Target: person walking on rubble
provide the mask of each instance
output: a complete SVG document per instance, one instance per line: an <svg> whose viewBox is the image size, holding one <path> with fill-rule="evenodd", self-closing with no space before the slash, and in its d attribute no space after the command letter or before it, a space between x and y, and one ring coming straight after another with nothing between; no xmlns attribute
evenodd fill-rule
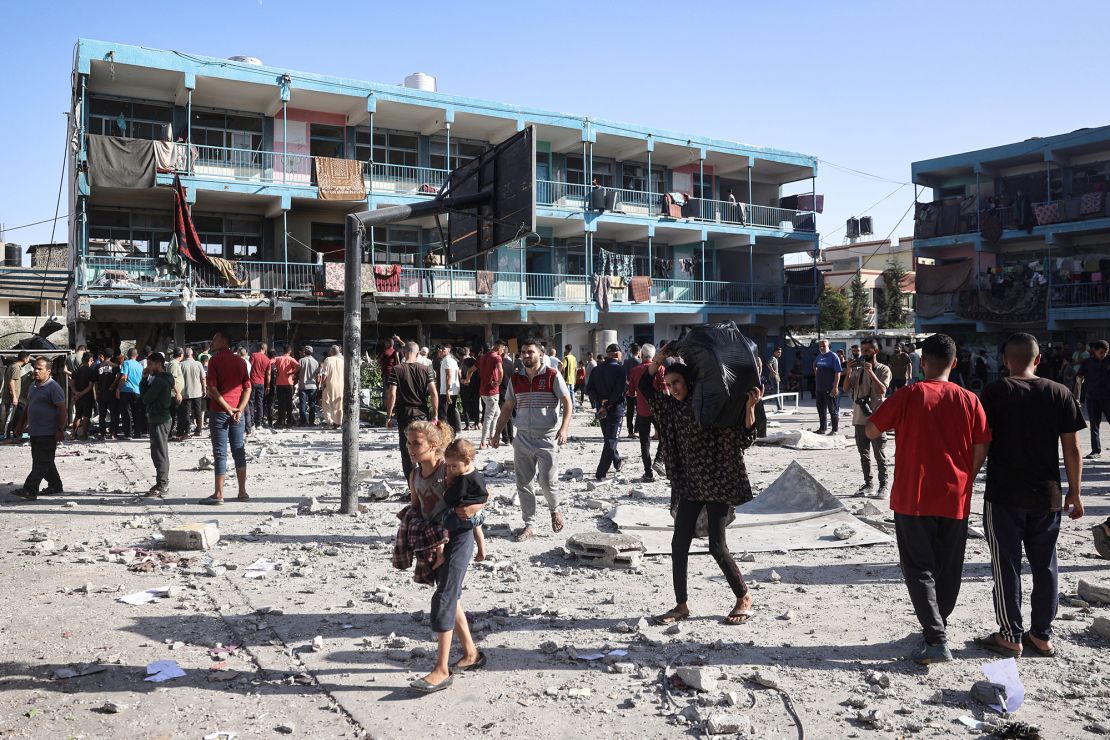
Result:
<svg viewBox="0 0 1110 740"><path fill-rule="evenodd" d="M672 609L654 618L657 624L671 624L689 618L687 572L689 552L701 511L707 511L709 550L721 569L736 598L735 604L723 622L729 625L739 625L751 620L753 598L728 547L726 529L737 505L752 500L753 496L744 461L744 451L755 443L756 406L762 402L762 389L757 386L748 391L743 425L730 428L703 428L698 424L690 400L693 392L694 376L692 369L684 364L665 365L658 353L639 377L637 392L647 399L657 423L671 487L671 513L675 520L672 541L672 578L676 604ZM657 390L653 381L660 367L665 367L664 381L670 395Z"/></svg>

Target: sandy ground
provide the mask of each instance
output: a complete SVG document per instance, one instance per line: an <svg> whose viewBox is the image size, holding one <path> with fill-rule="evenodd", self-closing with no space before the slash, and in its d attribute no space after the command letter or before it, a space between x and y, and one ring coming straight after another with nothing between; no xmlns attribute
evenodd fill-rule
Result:
<svg viewBox="0 0 1110 740"><path fill-rule="evenodd" d="M970 539L960 602L950 626L956 662L925 669L904 659L918 633L891 546L761 554L742 566L754 590L755 618L740 628L719 623L733 601L714 561L706 555L691 558L690 595L694 617L672 631L636 623L673 605L669 557L649 557L637 572L584 568L563 555L568 534L613 529L587 499L623 500L666 506L667 483L639 484L638 445L623 439L627 478L588 492L585 483L564 483L568 529L518 545L507 539L508 526L520 526L510 477L492 479L488 560L471 568L462 600L489 665L435 696L417 697L406 686L429 669L434 643L425 618L431 591L389 565L399 499L369 504L356 516L338 515L338 471L312 472L339 464L339 432L319 430L272 433L265 429L249 441L251 502L206 509L192 502L210 491L212 472L195 468L210 447L204 439L172 445L172 492L163 502L137 497L154 482L145 442L65 443L58 463L69 493L28 503L0 493L0 652L0 734L13 737L198 738L223 730L244 738L277 736L413 738L471 736L659 738L702 735L704 718L740 714L749 718L753 738L796 738L795 709L809 738L966 735L957 718L992 716L967 693L991 657L969 641L994 629L986 541ZM1110 463L1096 463L1086 470L1087 519L1065 523L1060 540L1061 598L1057 660L1022 658L1018 667L1028 695L1016 718L1038 725L1052 738L1090 738L1110 727L1110 644L1089 631L1094 616L1110 616L1110 607L1080 608L1069 601L1081 577L1110 586L1110 563L1094 558L1089 527L1109 514ZM861 481L855 448L810 452L758 446L746 458L757 491L796 459L853 509L864 502L850 497ZM150 572L132 572L119 548L149 546L159 526L218 519L222 540L209 552L178 553L196 560ZM394 432L365 429L362 464L400 487ZM562 466L595 469L601 432L578 416ZM663 685L666 666L702 666L716 685L702 694ZM29 465L29 449L2 447L0 481L21 482ZM175 660L186 675L163 683L144 682L148 663ZM170 596L137 607L116 601L118 595L170 585ZM772 416L782 429L816 426L812 406L795 415ZM282 566L262 579L248 579L246 567L264 557ZM55 681L54 670L96 663L107 670ZM510 449L483 453L482 462L510 459ZM233 654L211 654L216 645L241 645ZM583 654L627 650L590 662ZM316 497L320 511L308 513L307 497Z"/></svg>

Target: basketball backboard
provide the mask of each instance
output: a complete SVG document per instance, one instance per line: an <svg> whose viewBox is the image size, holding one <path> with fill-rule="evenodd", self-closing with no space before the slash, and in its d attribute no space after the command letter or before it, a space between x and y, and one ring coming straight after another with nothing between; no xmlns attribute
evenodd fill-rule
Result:
<svg viewBox="0 0 1110 740"><path fill-rule="evenodd" d="M448 203L454 198L488 192L491 196L487 203L478 207L449 212L447 228L447 262L451 266L533 233L536 229L535 186L536 161L534 127L529 126L507 140L488 149L475 159L450 172L443 196Z"/></svg>

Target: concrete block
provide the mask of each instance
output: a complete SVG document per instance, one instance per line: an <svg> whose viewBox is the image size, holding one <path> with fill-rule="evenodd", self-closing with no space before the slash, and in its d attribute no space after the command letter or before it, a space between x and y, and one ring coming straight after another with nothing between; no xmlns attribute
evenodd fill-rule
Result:
<svg viewBox="0 0 1110 740"><path fill-rule="evenodd" d="M219 532L218 525L214 522L205 522L180 525L163 530L166 548L177 550L206 550L215 545L219 540Z"/></svg>
<svg viewBox="0 0 1110 740"><path fill-rule="evenodd" d="M573 535L567 542L567 550L575 556L583 564L598 567L621 569L632 569L639 566L645 553L645 548L640 538L632 535L592 532Z"/></svg>

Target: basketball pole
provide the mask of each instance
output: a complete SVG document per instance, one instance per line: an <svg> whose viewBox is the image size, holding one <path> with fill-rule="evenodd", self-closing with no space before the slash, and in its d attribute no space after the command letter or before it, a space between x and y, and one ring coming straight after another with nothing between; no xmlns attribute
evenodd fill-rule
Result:
<svg viewBox="0 0 1110 740"><path fill-rule="evenodd" d="M345 217L344 306L344 378L341 487L342 493L340 514L357 514L358 503L360 403L362 298L361 293L362 237L367 227L393 224L415 217L443 214L450 211L483 206L493 200L490 191L454 197L438 197L423 203L393 206L374 210L349 214Z"/></svg>

